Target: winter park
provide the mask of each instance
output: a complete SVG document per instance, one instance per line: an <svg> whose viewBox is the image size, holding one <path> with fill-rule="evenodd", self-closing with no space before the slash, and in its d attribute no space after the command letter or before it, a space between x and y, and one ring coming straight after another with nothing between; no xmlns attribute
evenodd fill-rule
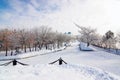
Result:
<svg viewBox="0 0 120 80"><path fill-rule="evenodd" d="M120 80L120 23L119 25L120 17L120 1L118 0L0 0L0 80L58 80Z"/></svg>

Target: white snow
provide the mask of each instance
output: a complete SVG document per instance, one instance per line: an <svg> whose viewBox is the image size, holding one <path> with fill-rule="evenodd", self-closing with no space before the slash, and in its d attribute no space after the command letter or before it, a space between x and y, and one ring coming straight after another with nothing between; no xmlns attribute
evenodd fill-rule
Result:
<svg viewBox="0 0 120 80"><path fill-rule="evenodd" d="M80 50L85 51L93 51L93 49L85 44L86 43L81 42L79 46Z"/></svg>
<svg viewBox="0 0 120 80"><path fill-rule="evenodd" d="M60 47L62 48L52 50L48 50L44 49L39 51L36 51L25 53L20 54L11 56L0 56L0 61L9 60L18 59L22 59L36 56L43 55L56 52L64 49L66 47Z"/></svg>
<svg viewBox="0 0 120 80"><path fill-rule="evenodd" d="M105 52L92 46L89 47L92 49L94 49L94 51L80 51L79 49L78 42L73 44L72 43L71 47L67 47L65 50L57 52L46 54L38 55L34 57L23 59L19 60L19 61L30 65L28 66L23 66L19 65L15 66L14 67L10 65L8 66L1 66L0 69L0 80L17 80L15 79L22 80L28 80L26 79L33 80L120 80L120 56L108 53L109 52ZM61 58L69 64L60 66L56 64L54 65L49 65L47 64L56 60L61 57L63 57ZM0 64L7 62L9 61L1 61ZM40 53L38 52L34 52L34 54ZM32 53L26 53L30 55Z"/></svg>
<svg viewBox="0 0 120 80"><path fill-rule="evenodd" d="M119 77L116 76L112 74L110 74L99 69L88 67L80 65L61 65L63 66L55 65L37 65L27 66L23 66L17 65L19 66L11 67L13 66L4 67L0 67L0 80L17 80L15 79L20 80L119 80Z"/></svg>

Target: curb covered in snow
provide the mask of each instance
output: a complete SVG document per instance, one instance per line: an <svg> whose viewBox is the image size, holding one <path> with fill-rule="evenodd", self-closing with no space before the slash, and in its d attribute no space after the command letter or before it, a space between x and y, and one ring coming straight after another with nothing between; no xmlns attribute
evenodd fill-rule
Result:
<svg viewBox="0 0 120 80"><path fill-rule="evenodd" d="M34 52L36 51L28 53L23 54L25 53L17 55L13 56L4 56L0 57L0 61L3 61L17 59L24 59L37 56L44 55L45 55L58 52L63 50L67 47L62 47L64 48L53 50L55 51L47 50L43 50L36 52L38 51Z"/></svg>

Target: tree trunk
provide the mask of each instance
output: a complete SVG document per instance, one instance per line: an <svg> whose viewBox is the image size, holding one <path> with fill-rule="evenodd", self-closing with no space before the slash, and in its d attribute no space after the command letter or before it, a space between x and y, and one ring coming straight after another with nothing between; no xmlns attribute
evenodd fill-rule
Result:
<svg viewBox="0 0 120 80"><path fill-rule="evenodd" d="M41 50L43 46L43 43L39 45L39 49Z"/></svg>
<svg viewBox="0 0 120 80"><path fill-rule="evenodd" d="M87 47L90 45L88 41L87 43Z"/></svg>
<svg viewBox="0 0 120 80"><path fill-rule="evenodd" d="M11 52L11 57L13 54L13 49Z"/></svg>
<svg viewBox="0 0 120 80"><path fill-rule="evenodd" d="M48 47L47 44L45 46L47 51Z"/></svg>
<svg viewBox="0 0 120 80"><path fill-rule="evenodd" d="M31 53L31 47L29 42L29 50Z"/></svg>
<svg viewBox="0 0 120 80"><path fill-rule="evenodd" d="M55 44L53 42L53 49L55 49Z"/></svg>
<svg viewBox="0 0 120 80"><path fill-rule="evenodd" d="M35 43L35 52L37 49L37 45Z"/></svg>
<svg viewBox="0 0 120 80"><path fill-rule="evenodd" d="M21 46L23 51L23 44Z"/></svg>
<svg viewBox="0 0 120 80"><path fill-rule="evenodd" d="M61 47L60 46L59 42L58 41L57 48Z"/></svg>
<svg viewBox="0 0 120 80"><path fill-rule="evenodd" d="M118 52L118 49L115 49L117 55Z"/></svg>
<svg viewBox="0 0 120 80"><path fill-rule="evenodd" d="M26 44L24 50L25 52L26 54Z"/></svg>
<svg viewBox="0 0 120 80"><path fill-rule="evenodd" d="M6 48L6 52L5 56L7 56L8 50L7 46Z"/></svg>

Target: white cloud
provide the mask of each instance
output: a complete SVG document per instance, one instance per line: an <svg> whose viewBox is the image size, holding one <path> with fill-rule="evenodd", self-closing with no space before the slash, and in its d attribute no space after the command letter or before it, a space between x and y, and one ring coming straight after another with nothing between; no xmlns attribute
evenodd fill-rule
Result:
<svg viewBox="0 0 120 80"><path fill-rule="evenodd" d="M9 20L12 16L12 14L8 13L4 13L4 16L3 14L2 19L7 20Z"/></svg>
<svg viewBox="0 0 120 80"><path fill-rule="evenodd" d="M40 7L40 3L36 0L30 0L30 1L35 8L36 8Z"/></svg>
<svg viewBox="0 0 120 80"><path fill-rule="evenodd" d="M19 13L24 11L25 7L24 8L25 4L23 4L21 0L9 0L9 3L12 8L17 12Z"/></svg>
<svg viewBox="0 0 120 80"><path fill-rule="evenodd" d="M18 13L22 13L22 15L17 14L17 13L12 15L15 17L10 18L11 22L14 22L14 25L31 26L47 25L54 28L55 29L62 32L69 31L74 32L72 33L77 33L78 30L77 29L73 23L75 22L82 26L90 26L98 29L99 32L103 34L104 33L108 30L110 29L115 32L116 31L119 29L120 23L119 25L120 18L119 13L120 15L120 1L116 0L48 0L45 5L45 3L44 2L44 7L40 2L41 0L39 1L37 0L30 0L31 3L29 3L25 5L23 3L19 2L21 0L11 0L16 2L12 4L14 8ZM43 10L39 10L37 9L39 8L41 9L41 6ZM45 1L43 0L41 1Z"/></svg>

